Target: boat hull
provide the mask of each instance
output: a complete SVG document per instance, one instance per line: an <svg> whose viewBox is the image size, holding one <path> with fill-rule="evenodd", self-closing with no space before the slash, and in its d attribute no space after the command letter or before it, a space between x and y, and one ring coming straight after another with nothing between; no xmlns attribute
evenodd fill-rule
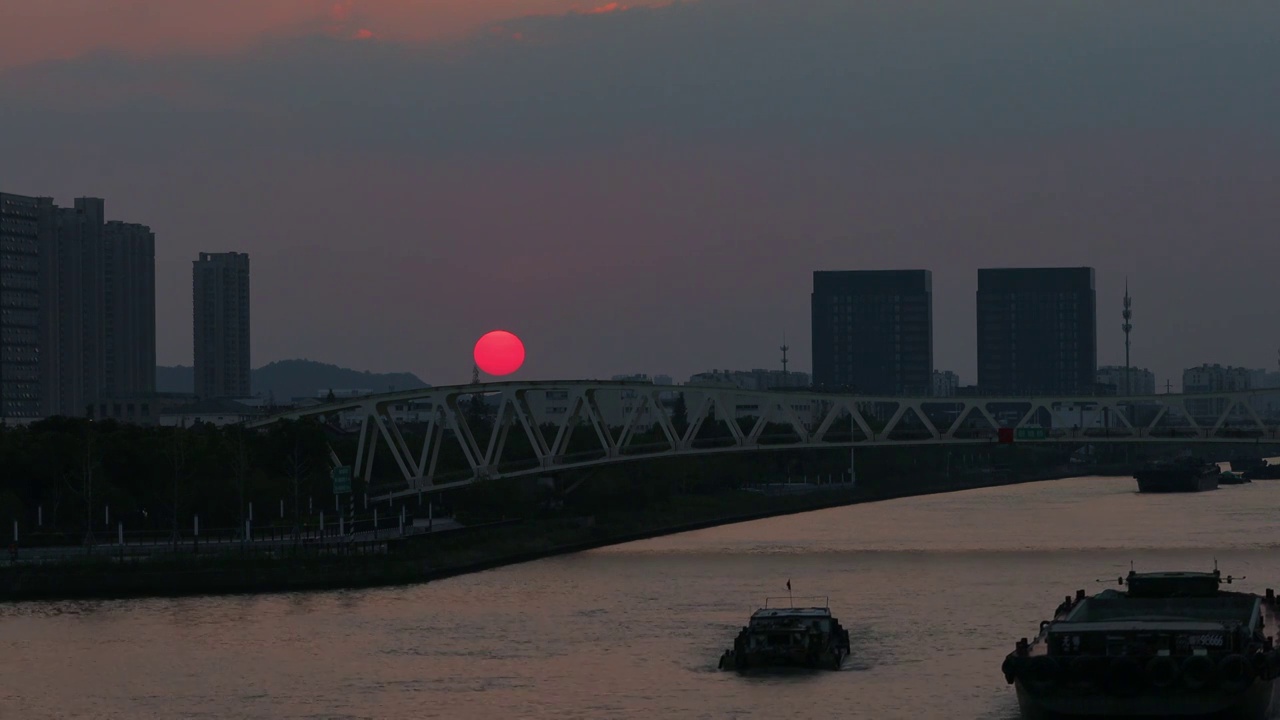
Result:
<svg viewBox="0 0 1280 720"><path fill-rule="evenodd" d="M1251 480L1273 480L1280 479L1280 465L1271 465L1267 465L1249 470L1244 473L1245 478Z"/></svg>
<svg viewBox="0 0 1280 720"><path fill-rule="evenodd" d="M1163 471L1143 472L1139 471L1134 476L1138 484L1139 492L1148 493L1199 492L1218 489L1220 479L1216 475L1187 472L1175 472Z"/></svg>
<svg viewBox="0 0 1280 720"><path fill-rule="evenodd" d="M1243 691L1232 693L1222 691L1146 692L1124 697L1102 693L1084 693L1069 687L1048 691L1035 692L1019 679L1015 684L1020 710L1025 720L1048 720L1089 717L1124 718L1162 718L1230 720L1263 720L1270 717L1277 708L1274 680L1257 680Z"/></svg>
<svg viewBox="0 0 1280 720"><path fill-rule="evenodd" d="M747 670L752 669L785 668L839 669L848 653L842 650L823 652L816 656L808 656L802 653L769 653L747 652L738 657L734 651L729 651L721 664L725 669Z"/></svg>

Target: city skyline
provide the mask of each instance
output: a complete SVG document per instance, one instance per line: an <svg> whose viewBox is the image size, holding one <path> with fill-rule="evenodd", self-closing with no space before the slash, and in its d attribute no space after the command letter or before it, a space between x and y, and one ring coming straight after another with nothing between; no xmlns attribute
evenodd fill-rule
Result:
<svg viewBox="0 0 1280 720"><path fill-rule="evenodd" d="M253 394L248 378L252 365L249 359L249 333L238 327L248 316L248 283L228 276L225 282L215 284L224 285L228 282L238 287L225 290L235 290L236 297L229 301L225 300L215 291L207 300L205 310L193 309L193 321L191 327L195 342L192 367L199 367L200 348L202 340L202 314L210 318L205 324L205 345L213 344L220 347L226 345L225 337L235 336L233 348L237 357L232 367L222 368L223 362L216 360L217 351L204 355L216 361L205 363L208 377L202 381L197 371L195 395L201 397L249 397ZM108 272L106 277L116 276L126 283L134 284L141 282L148 295L153 281L150 259L154 254L154 236L147 226L104 220L103 201L99 198L76 197L73 208L58 207L51 198L30 197L9 193L2 196L14 201L41 202L31 206L30 212L37 212L42 206L51 218L68 218L57 220L58 226L50 228L50 251L55 254L51 257L56 274L68 272L72 265L68 259L55 259L70 246L67 238L74 238L73 243L88 242L89 237L100 237L98 243L105 241L105 248L130 242L135 228L147 237L145 252L148 264L135 268L141 272ZM931 290L932 270L885 269L881 270L843 271L818 270L813 273L814 283L811 312L813 323L818 319L818 295L823 295L823 307L827 304L826 296L840 288L842 292L851 292L856 295L870 293L859 302L874 301L889 288L878 288L882 284L907 281L908 286L917 275L923 277L926 316L923 327L928 329L928 334L932 337L932 328L928 318L932 311ZM129 380L119 393L110 387L113 374L111 352L108 346L114 338L103 336L101 326L77 315L67 318L77 323L85 323L83 330L77 329L60 341L56 339L58 333L65 333L57 323L43 333L53 333L52 347L56 350L59 343L73 347L78 353L82 333L88 348L95 345L89 341L89 337L102 336L95 342L102 345L102 349L93 351L103 355L106 373L102 379L85 375L83 390L79 390L80 380L75 381L75 397L79 398L81 393L96 395L99 384L104 397L128 397L143 396L152 391L138 388L153 387L154 373L142 373L147 379L141 384L136 380ZM247 279L248 254L233 252L201 253L194 263L193 286L195 299L209 294L210 284L204 277L211 272L222 272L239 268ZM57 364L47 365L54 356L44 352L46 360L43 382L50 383L42 391L42 404L49 413L56 407L66 411L72 407L82 407L79 401L67 401L68 392L74 392L69 385L71 378L56 370ZM1089 303L1085 315L1095 314L1096 299L1093 290L1093 268L1005 268L1001 269L979 269L978 306L982 303L982 277L1017 276L1032 274L1062 275L1064 281L1074 271L1088 271ZM916 391L899 392L885 387L869 387L885 381L862 372L864 379L858 384L864 387L841 386L842 391L863 394L895 394L909 396L922 394ZM1098 361L1096 370L1085 374L1102 385L1116 383L1109 379L1104 381L1105 370L1123 372L1123 366L1110 366ZM142 331L146 344L136 350L154 358L155 335L153 326ZM66 285L76 292L74 298L78 298L80 292L89 292L89 286L82 289L69 279L64 279L49 287L49 292L59 285ZM689 374L690 379L727 371L714 368ZM1154 374L1148 369L1134 366L1133 370L1140 375L1144 373L1150 376L1147 386L1154 385ZM1269 367L1245 364L1231 369L1242 371L1246 368L1270 372ZM1010 392L1002 387L987 391L992 394L1026 394L1021 391ZM982 336L981 318L975 333L975 347L979 346L978 338ZM939 372L952 373L951 369L933 365L931 371L935 374ZM971 380L961 377L961 385L975 386L977 378ZM131 328L141 320L145 326L145 318L135 319L126 315ZM1198 366L1182 368L1180 376L1184 378ZM792 368L792 372L800 376L809 377L804 369ZM75 228L86 222L85 230L71 230L62 226L69 224ZM1036 282L1024 283L1029 291L1040 286ZM130 329L125 331L130 337L139 336L137 330ZM733 366L733 372L746 372L741 364ZM148 313L154 316L154 305L147 304ZM130 379L138 375L138 370L130 369ZM108 296L112 295L110 288L101 287L98 291L106 291ZM1137 394L1149 394L1152 390L1148 388L1137 392ZM873 282L867 289L862 289L860 283ZM777 371L772 365L764 364L763 369ZM1218 363L1208 361L1199 364L1207 367ZM81 234L90 232L96 233L81 240ZM896 332L887 326L876 331ZM836 386L816 388L830 392ZM1094 326L1096 318L1088 318L1090 327ZM1170 377L1161 388L1165 387L1176 378ZM1090 394L1092 390L1086 390L1071 394ZM1128 285L1126 280L1125 298L1128 299ZM892 352L880 360L893 357ZM219 322L216 316L226 316ZM1061 392L1050 392L1047 394L1064 394ZM79 303L79 299L73 299L73 304ZM288 358L275 358L269 362ZM865 364L866 358L858 362ZM615 379L623 376L614 374ZM648 373L643 371L637 377ZM818 293L820 286L825 289ZM1197 392L1205 391L1198 387ZM759 372L760 368L750 372ZM161 365L153 362L153 366Z"/></svg>
<svg viewBox="0 0 1280 720"><path fill-rule="evenodd" d="M811 369L808 297L812 270L932 268L936 366L976 381L973 298L978 267L1094 266L1097 271L1099 365L1123 364L1121 302L1126 274L1134 300L1133 365L1153 369L1159 386L1204 362L1272 368L1280 338L1270 307L1275 168L1280 150L1265 71L1280 50L1265 40L1280 8L1250 8L1206 17L1177 2L1156 10L1077 5L1054 15L1017 3L981 2L942 11L898 4L804 0L784 8L753 0L704 1L594 14L549 2L520 20L516 3L454 13L453 38L397 36L385 29L406 19L405 3L350 3L346 19L303 13L287 1L250 7L236 38L209 49L152 17L130 27L132 55L113 52L108 41L63 47L79 30L27 25L27 48L58 37L47 52L0 59L0 108L11 131L0 137L10 191L67 198L87 193L108 198L123 217L143 217L165 241L156 254L158 363L191 365L188 261L202 250L232 246L250 253L264 290L255 300L253 348L259 362L302 356L375 371L408 370L437 385L467 381L473 340L494 327L518 332L529 348L521 379L595 377L634 371L688 376L714 367L777 367L779 340L786 334L796 369ZM1150 61L1138 64L1116 49L1130 39ZM757 48L776 47L764 65ZM376 38L353 37L366 24Z"/></svg>

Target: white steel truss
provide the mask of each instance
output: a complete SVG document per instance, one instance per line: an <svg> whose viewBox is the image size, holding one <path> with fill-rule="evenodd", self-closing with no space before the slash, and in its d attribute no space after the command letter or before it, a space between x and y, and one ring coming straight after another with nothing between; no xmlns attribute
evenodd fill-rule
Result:
<svg viewBox="0 0 1280 720"><path fill-rule="evenodd" d="M1214 394L1133 396L905 398L844 395L783 391L756 391L717 386L662 386L633 382L575 381L567 382L513 382L441 387L374 395L293 410L250 424L259 428L281 420L310 417L359 432L352 472L357 478L372 479L376 452L387 451L402 487L386 491L393 496L455 487L488 478L534 475L643 458L771 449L997 443L1000 428L1013 428L1019 442L1079 443L1120 442L1169 443L1203 442L1280 444L1280 422L1273 416L1264 421L1258 410L1262 396L1275 397L1278 391L1257 390ZM524 459L503 456L514 429L527 445ZM440 467L442 452L450 449L466 463L452 469ZM570 441L585 434L591 442L574 446Z"/></svg>

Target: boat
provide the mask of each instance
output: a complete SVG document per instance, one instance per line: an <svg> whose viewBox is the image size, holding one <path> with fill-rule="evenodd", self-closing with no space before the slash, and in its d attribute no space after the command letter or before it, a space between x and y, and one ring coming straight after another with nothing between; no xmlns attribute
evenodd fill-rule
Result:
<svg viewBox="0 0 1280 720"><path fill-rule="evenodd" d="M787 666L838 670L850 651L849 632L832 616L827 599L823 598L800 598L813 604L806 606L795 606L790 598L767 598L764 607L755 611L735 639L733 649L724 651L719 662L720 669L745 670L755 668L782 667ZM776 604L780 601L787 601L785 606Z"/></svg>
<svg viewBox="0 0 1280 720"><path fill-rule="evenodd" d="M1127 590L1108 589L1086 599L1083 589L1065 599L1032 642L1021 638L1001 665L1007 682L1014 685L1024 719L1106 717L1215 718L1222 720L1262 720L1276 709L1275 681L1280 675L1280 652L1264 629L1277 623L1275 591L1267 589L1264 596L1221 589L1233 580L1214 572L1132 572L1118 580Z"/></svg>
<svg viewBox="0 0 1280 720"><path fill-rule="evenodd" d="M1272 464L1267 461L1263 461L1262 465L1254 467L1244 472L1244 477L1250 480L1271 480L1280 479L1280 464Z"/></svg>
<svg viewBox="0 0 1280 720"><path fill-rule="evenodd" d="M1223 471L1219 477L1219 485L1237 485L1251 482L1247 476L1240 472L1228 471Z"/></svg>
<svg viewBox="0 0 1280 720"><path fill-rule="evenodd" d="M1148 493L1167 492L1197 492L1217 489L1221 473L1219 466L1194 457L1185 457L1170 461L1162 461L1149 464L1134 473L1140 492Z"/></svg>
<svg viewBox="0 0 1280 720"><path fill-rule="evenodd" d="M1228 464L1231 471L1242 474L1255 469L1267 466L1267 461L1263 458L1255 456L1249 456L1247 457L1238 457L1230 460Z"/></svg>

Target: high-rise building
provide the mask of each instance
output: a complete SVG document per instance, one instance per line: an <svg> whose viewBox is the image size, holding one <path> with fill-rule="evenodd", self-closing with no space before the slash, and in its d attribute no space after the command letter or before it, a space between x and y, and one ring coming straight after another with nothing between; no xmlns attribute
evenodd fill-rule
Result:
<svg viewBox="0 0 1280 720"><path fill-rule="evenodd" d="M155 244L154 235L150 228L144 225L114 221L106 223L103 233L101 266L102 293L101 323L106 329L101 350L103 372L101 396L111 398L146 396L155 392L155 302L154 269Z"/></svg>
<svg viewBox="0 0 1280 720"><path fill-rule="evenodd" d="M200 253L199 259L193 262L193 306L195 391L201 399L222 398L242 398L250 396L250 291L249 258L245 253L228 252L224 253Z"/></svg>
<svg viewBox="0 0 1280 720"><path fill-rule="evenodd" d="M48 300L42 309L42 361L45 415L81 416L89 404L101 399L102 379L101 348L107 331L102 313L102 230L104 226L104 201L96 198L77 198L73 208L56 207L49 198L42 220L42 296Z"/></svg>
<svg viewBox="0 0 1280 720"><path fill-rule="evenodd" d="M40 199L0 192L0 420L39 418L42 414L41 362L40 344L41 324L41 306Z"/></svg>
<svg viewBox="0 0 1280 720"><path fill-rule="evenodd" d="M889 271L815 271L812 298L812 341L813 385L815 389L879 395L927 395L931 393L933 364L932 319L932 276L929 270L893 270Z"/></svg>
<svg viewBox="0 0 1280 720"><path fill-rule="evenodd" d="M978 384L982 393L989 395L1093 395L1096 389L1096 296L1093 267L1061 268L979 269L978 274L977 311Z"/></svg>
<svg viewBox="0 0 1280 720"><path fill-rule="evenodd" d="M89 404L112 398L137 397L155 392L154 237L147 226L105 221L104 200L97 198L77 198L71 208L57 207L51 198L0 194L0 236L3 240L0 282L4 294L0 341L0 384L27 382L34 362L36 388L0 387L0 416L34 418L52 415L84 415Z"/></svg>

